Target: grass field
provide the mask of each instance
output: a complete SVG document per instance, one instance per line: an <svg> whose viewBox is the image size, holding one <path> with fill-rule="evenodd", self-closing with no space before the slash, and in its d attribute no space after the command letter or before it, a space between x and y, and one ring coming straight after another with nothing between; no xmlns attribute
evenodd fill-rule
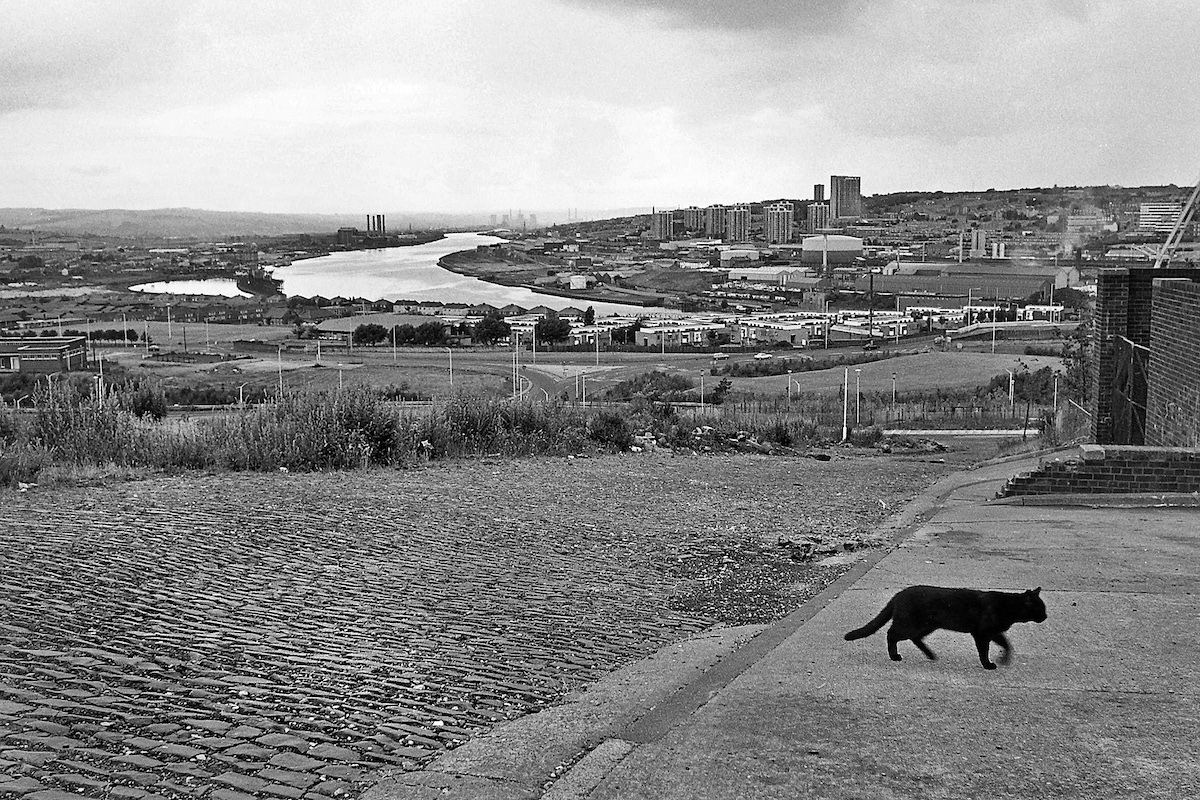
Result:
<svg viewBox="0 0 1200 800"><path fill-rule="evenodd" d="M506 348L405 348L357 348L352 352L324 347L318 363L315 343L297 341L290 328L249 325L173 325L169 337L166 323L158 322L147 324L151 337L166 350L183 350L185 334L189 351L240 352L245 358L214 364L173 364L144 358L144 349L103 348L107 364L119 364L130 376L158 379L169 385L244 387L247 394L276 388L281 380L287 388L332 388L341 385L402 386L425 396L443 396L451 393L451 360L455 390L502 396L511 393L513 350ZM708 387L713 388L721 377L712 375L713 362L708 354L614 353L566 353L521 351L522 385L534 397L586 394L593 399L618 382L655 369L685 375L699 387L702 372ZM898 391L973 388L1011 370L1061 369L1061 358L1021 355L1021 342L1004 342L1003 352L912 352L857 367L862 392L891 392L894 373ZM793 392L839 392L846 374L841 366L830 369L793 373ZM767 398L787 395L788 375L732 379L734 393ZM753 354L734 354L725 364L753 361ZM819 358L836 352L859 353L855 350L811 351ZM807 351L773 351L778 359ZM252 352L233 342L258 341ZM856 367L850 367L849 382L854 384Z"/></svg>

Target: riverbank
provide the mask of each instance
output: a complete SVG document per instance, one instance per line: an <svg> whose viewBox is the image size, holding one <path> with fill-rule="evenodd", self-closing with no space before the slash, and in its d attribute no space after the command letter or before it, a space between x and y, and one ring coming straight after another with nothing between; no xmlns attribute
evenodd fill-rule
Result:
<svg viewBox="0 0 1200 800"><path fill-rule="evenodd" d="M520 263L507 259L499 259L491 253L483 254L476 251L459 251L442 257L438 262L438 266L455 273L498 285L528 289L536 293L556 297L562 297L586 303L614 303L645 307L662 307L677 295L651 290L640 290L600 285L593 289L579 290L539 284L534 281L547 277L548 270L545 265L533 263Z"/></svg>

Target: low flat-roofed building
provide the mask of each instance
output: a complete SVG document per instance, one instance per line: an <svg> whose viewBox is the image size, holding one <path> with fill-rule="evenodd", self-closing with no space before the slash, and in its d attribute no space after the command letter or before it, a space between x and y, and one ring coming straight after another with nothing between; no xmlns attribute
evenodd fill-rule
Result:
<svg viewBox="0 0 1200 800"><path fill-rule="evenodd" d="M686 345L701 346L720 341L728 336L729 330L725 324L720 322L684 321L664 321L646 322L636 333L636 341L638 345L649 347L682 346Z"/></svg>
<svg viewBox="0 0 1200 800"><path fill-rule="evenodd" d="M0 337L0 372L20 372L45 374L85 369L89 366L87 340L85 336L72 336L32 337Z"/></svg>

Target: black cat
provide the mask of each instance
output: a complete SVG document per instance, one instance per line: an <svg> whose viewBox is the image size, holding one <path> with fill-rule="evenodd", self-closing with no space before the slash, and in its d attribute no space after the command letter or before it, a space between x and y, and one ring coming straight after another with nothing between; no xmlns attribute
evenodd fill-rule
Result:
<svg viewBox="0 0 1200 800"><path fill-rule="evenodd" d="M921 639L938 629L971 633L974 638L983 667L990 670L997 666L989 660L989 644L994 642L1004 649L999 661L1007 664L1012 649L1003 633L1017 622L1043 622L1047 617L1045 605L1040 597L1040 587L1020 593L926 586L913 586L901 590L888 602L878 616L862 627L845 634L844 638L849 641L870 636L891 620L892 624L887 633L887 645L890 658L895 661L902 660L895 647L898 641L909 639L932 661L936 656Z"/></svg>

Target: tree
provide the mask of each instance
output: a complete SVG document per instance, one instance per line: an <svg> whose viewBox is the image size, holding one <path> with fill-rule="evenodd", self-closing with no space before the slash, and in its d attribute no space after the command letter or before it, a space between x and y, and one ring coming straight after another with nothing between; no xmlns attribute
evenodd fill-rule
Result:
<svg viewBox="0 0 1200 800"><path fill-rule="evenodd" d="M1062 304L1067 310L1082 310L1086 309L1090 306L1091 298L1085 293L1073 288L1055 289L1053 296L1055 301Z"/></svg>
<svg viewBox="0 0 1200 800"><path fill-rule="evenodd" d="M428 346L436 346L442 344L446 339L444 326L440 322L432 321L420 325L415 329L414 338L417 344Z"/></svg>
<svg viewBox="0 0 1200 800"><path fill-rule="evenodd" d="M594 324L595 320L595 312L593 306L588 306L584 314L583 320L585 325L590 325Z"/></svg>
<svg viewBox="0 0 1200 800"><path fill-rule="evenodd" d="M353 331L353 343L357 345L378 345L388 339L389 331L382 325L375 323L361 324Z"/></svg>
<svg viewBox="0 0 1200 800"><path fill-rule="evenodd" d="M508 337L511 332L511 326L498 314L488 314L475 324L472 333L474 339L478 342L489 345L494 345L497 341Z"/></svg>
<svg viewBox="0 0 1200 800"><path fill-rule="evenodd" d="M18 269L25 270L42 270L45 265L44 261L41 257L34 255L27 255L20 258L17 263Z"/></svg>
<svg viewBox="0 0 1200 800"><path fill-rule="evenodd" d="M535 339L550 343L566 340L570 336L571 326L569 322L554 315L550 315L536 322L535 331Z"/></svg>
<svg viewBox="0 0 1200 800"><path fill-rule="evenodd" d="M399 345L404 345L413 344L416 340L416 329L412 324L405 323L393 327L392 333L394 337L394 341Z"/></svg>

